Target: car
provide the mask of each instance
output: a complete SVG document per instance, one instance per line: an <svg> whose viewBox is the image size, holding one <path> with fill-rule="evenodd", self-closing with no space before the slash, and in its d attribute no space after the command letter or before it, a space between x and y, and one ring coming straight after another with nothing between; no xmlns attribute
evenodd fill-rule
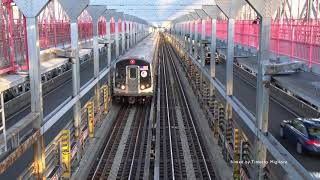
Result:
<svg viewBox="0 0 320 180"><path fill-rule="evenodd" d="M296 148L296 152L299 154L308 153L316 154L320 154L320 118L295 118L297 119L289 120L284 120L280 125L280 137L286 139L291 143L295 144Z"/></svg>

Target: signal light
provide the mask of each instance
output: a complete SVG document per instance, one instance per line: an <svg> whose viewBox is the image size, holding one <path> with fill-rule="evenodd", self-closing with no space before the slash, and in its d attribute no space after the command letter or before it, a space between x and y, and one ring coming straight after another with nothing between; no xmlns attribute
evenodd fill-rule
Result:
<svg viewBox="0 0 320 180"><path fill-rule="evenodd" d="M133 59L132 59L128 62L132 65L133 65L137 62Z"/></svg>

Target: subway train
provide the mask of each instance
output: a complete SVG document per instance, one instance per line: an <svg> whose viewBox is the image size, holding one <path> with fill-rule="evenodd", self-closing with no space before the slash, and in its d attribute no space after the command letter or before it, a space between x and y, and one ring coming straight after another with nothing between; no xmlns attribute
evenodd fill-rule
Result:
<svg viewBox="0 0 320 180"><path fill-rule="evenodd" d="M133 104L138 103L144 103L150 100L154 93L154 79L155 61L154 59L156 47L159 40L159 32L155 32L150 34L144 39L127 52L116 61L113 68L113 89L112 93L113 97L116 102Z"/></svg>

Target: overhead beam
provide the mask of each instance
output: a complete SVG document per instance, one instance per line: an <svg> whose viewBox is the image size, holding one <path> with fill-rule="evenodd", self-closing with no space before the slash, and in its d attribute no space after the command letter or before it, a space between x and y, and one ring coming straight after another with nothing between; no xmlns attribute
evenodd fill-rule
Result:
<svg viewBox="0 0 320 180"><path fill-rule="evenodd" d="M129 3L125 1L119 2L120 1L108 0L90 0L90 5L99 5L118 6L159 6L163 7L170 6L190 6L191 4L198 5L208 4L209 5L215 5L215 2L211 0L190 0L187 2L181 2L181 0L179 4L179 2L167 4L165 4L155 1L147 1L149 2L144 1L144 3L139 2L133 3Z"/></svg>
<svg viewBox="0 0 320 180"><path fill-rule="evenodd" d="M217 7L224 13L226 17L234 19L239 11L246 3L246 1L244 0L216 0Z"/></svg>

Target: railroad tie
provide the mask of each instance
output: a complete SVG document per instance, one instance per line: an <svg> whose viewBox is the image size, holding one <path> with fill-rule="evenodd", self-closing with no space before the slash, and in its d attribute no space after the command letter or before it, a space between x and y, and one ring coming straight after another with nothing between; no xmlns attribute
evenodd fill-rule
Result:
<svg viewBox="0 0 320 180"><path fill-rule="evenodd" d="M131 126L137 109L135 107L131 109L129 114L128 119L119 144L111 169L108 179L111 180L116 180L117 176L119 170L123 155L130 131Z"/></svg>
<svg viewBox="0 0 320 180"><path fill-rule="evenodd" d="M187 179L194 180L192 179L196 179L192 160L189 147L188 144L189 144L188 141L187 137L183 120L181 111L180 106L176 106L176 112L178 124L180 137L181 138L181 142L184 158L186 169L187 175Z"/></svg>

